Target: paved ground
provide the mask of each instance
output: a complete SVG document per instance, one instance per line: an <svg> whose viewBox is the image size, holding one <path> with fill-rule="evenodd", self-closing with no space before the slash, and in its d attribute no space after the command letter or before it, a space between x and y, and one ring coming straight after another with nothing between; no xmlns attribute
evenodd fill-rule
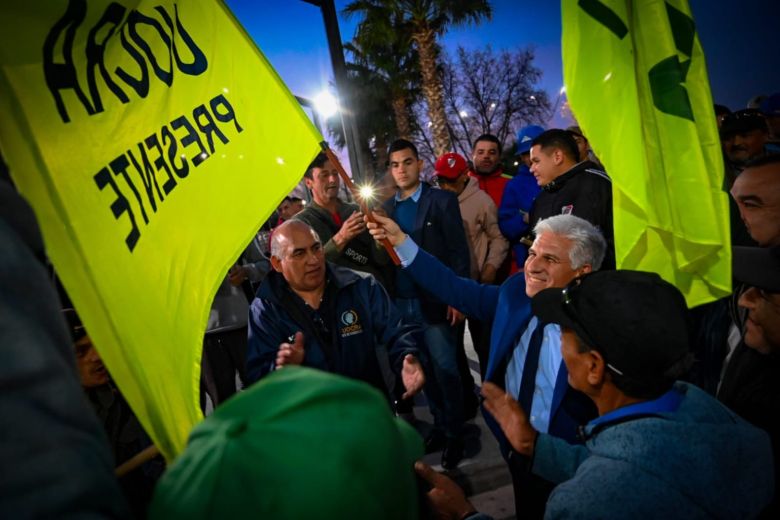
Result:
<svg viewBox="0 0 780 520"><path fill-rule="evenodd" d="M510 475L500 454L497 443L485 423L480 412L475 419L467 423L464 434L465 456L457 469L447 473L463 487L472 502L479 511L489 514L497 520L514 518L514 502ZM415 414L418 419L416 426L424 436L432 425L432 418L425 403L424 397L419 396L416 401ZM465 337L466 351L472 370L472 374L477 384L481 383L476 356L468 329ZM440 465L441 453L432 453L424 457L424 461L439 471L443 471Z"/></svg>

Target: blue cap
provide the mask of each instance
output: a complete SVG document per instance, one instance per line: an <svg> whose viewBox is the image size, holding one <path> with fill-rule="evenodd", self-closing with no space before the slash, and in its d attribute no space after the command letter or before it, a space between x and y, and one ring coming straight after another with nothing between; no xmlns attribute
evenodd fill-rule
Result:
<svg viewBox="0 0 780 520"><path fill-rule="evenodd" d="M516 153L518 154L528 153L530 150L532 141L546 130L540 126L536 125L530 125L520 129L517 134L516 149Z"/></svg>

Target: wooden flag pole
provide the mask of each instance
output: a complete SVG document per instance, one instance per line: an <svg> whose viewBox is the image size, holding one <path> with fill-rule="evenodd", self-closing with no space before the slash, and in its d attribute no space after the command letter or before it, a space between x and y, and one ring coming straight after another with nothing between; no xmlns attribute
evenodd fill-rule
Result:
<svg viewBox="0 0 780 520"><path fill-rule="evenodd" d="M322 141L320 145L323 151L326 155L329 161L334 165L346 187L350 190L355 200L358 201L361 211L366 217L368 222L375 223L376 222L365 201L359 190L352 181L347 174L339 160L330 148L326 141ZM402 265L400 259L387 238L380 241L386 251L396 266Z"/></svg>

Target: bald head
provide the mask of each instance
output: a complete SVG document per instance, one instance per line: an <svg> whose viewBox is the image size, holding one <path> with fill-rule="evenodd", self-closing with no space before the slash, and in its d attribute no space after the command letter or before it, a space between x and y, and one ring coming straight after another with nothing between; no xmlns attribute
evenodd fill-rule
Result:
<svg viewBox="0 0 780 520"><path fill-rule="evenodd" d="M762 247L775 246L780 245L780 156L770 156L752 163L737 177L731 190L731 194L738 206L740 215L753 239Z"/></svg>
<svg viewBox="0 0 780 520"><path fill-rule="evenodd" d="M271 263L274 270L282 274L292 290L300 295L314 291L321 290L325 284L325 258L321 242L317 234L308 224L293 219L285 222L274 230L271 243Z"/></svg>

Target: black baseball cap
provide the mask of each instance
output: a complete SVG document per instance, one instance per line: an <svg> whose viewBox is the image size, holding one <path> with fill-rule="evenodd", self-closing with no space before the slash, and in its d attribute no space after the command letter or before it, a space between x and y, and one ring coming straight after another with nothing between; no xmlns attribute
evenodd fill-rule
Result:
<svg viewBox="0 0 780 520"><path fill-rule="evenodd" d="M533 298L532 307L534 313L541 321L555 323L573 330L591 348L602 354L609 369L630 379L653 382L662 379L676 378L690 359L687 307L683 296L678 289L654 273L624 270L595 272L575 280L565 288L552 288L541 291Z"/></svg>
<svg viewBox="0 0 780 520"><path fill-rule="evenodd" d="M739 281L751 286L773 292L780 292L780 246L768 248L752 247L740 247L736 246L732 248L733 276Z"/></svg>
<svg viewBox="0 0 780 520"><path fill-rule="evenodd" d="M759 110L753 109L744 109L726 115L723 120L720 130L721 138L727 138L735 134L748 132L754 130L762 130L767 131L767 126L765 117Z"/></svg>

